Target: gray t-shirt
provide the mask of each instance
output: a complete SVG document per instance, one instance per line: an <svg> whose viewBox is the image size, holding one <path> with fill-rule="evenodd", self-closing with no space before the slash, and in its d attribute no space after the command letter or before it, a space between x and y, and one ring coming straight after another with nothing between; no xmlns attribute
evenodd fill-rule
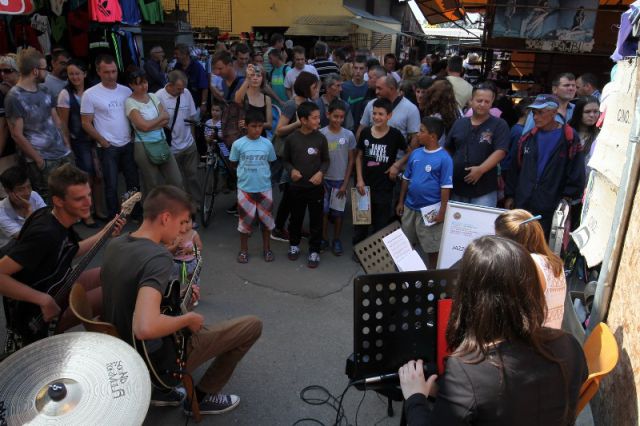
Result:
<svg viewBox="0 0 640 426"><path fill-rule="evenodd" d="M356 149L356 142L354 134L349 130L341 127L339 133L333 133L327 125L319 131L327 138L330 162L329 168L324 179L340 181L344 180L345 175L348 164L348 160L349 152Z"/></svg>
<svg viewBox="0 0 640 426"><path fill-rule="evenodd" d="M388 126L398 129L407 140L407 134L414 134L419 132L420 126L420 114L418 108L410 101L404 97L401 100L392 111L392 115L388 122ZM372 117L374 99L367 104L363 113L360 124L370 128L373 124Z"/></svg>
<svg viewBox="0 0 640 426"><path fill-rule="evenodd" d="M172 274L173 266L172 254L163 246L145 238L136 238L127 233L114 239L107 246L104 255L104 260L101 270L101 278L103 293L103 316L106 321L114 324L122 339L131 344L132 340L132 322L138 291L141 287L151 287L164 295Z"/></svg>
<svg viewBox="0 0 640 426"><path fill-rule="evenodd" d="M60 79L50 73L48 73L43 84L49 91L53 96L57 98L60 92L68 85L68 81Z"/></svg>
<svg viewBox="0 0 640 426"><path fill-rule="evenodd" d="M5 99L5 111L7 120L23 118L23 134L44 160L55 160L66 156L71 152L65 144L61 132L54 123L51 110L57 106L57 100L51 94L46 87L40 85L36 92L30 92L16 85L8 93Z"/></svg>

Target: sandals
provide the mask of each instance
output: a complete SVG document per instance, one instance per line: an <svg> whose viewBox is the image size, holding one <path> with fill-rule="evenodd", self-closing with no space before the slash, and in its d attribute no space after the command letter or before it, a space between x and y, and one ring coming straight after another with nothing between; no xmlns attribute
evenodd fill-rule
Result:
<svg viewBox="0 0 640 426"><path fill-rule="evenodd" d="M244 251L240 251L237 256L237 262L243 264L245 264L249 262L249 257L248 252ZM273 262L274 260L274 254L271 250L267 250L263 252L263 257L265 262Z"/></svg>
<svg viewBox="0 0 640 426"><path fill-rule="evenodd" d="M237 256L237 262L239 263L244 264L248 263L249 259L249 257L248 252L244 251L240 251Z"/></svg>

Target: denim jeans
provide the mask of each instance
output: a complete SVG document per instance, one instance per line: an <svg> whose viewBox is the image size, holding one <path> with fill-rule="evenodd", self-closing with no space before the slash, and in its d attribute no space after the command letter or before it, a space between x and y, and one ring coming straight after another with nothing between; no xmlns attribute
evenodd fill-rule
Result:
<svg viewBox="0 0 640 426"><path fill-rule="evenodd" d="M482 206L489 207L497 207L497 191L494 191L478 197L464 197L453 194L451 196L451 200L460 202Z"/></svg>
<svg viewBox="0 0 640 426"><path fill-rule="evenodd" d="M112 218L118 213L120 204L118 198L118 174L121 172L124 176L127 191L136 188L140 189L138 171L134 158L134 143L129 143L121 147L109 146L108 148L98 147L98 155L100 159L103 171L103 177L108 218Z"/></svg>

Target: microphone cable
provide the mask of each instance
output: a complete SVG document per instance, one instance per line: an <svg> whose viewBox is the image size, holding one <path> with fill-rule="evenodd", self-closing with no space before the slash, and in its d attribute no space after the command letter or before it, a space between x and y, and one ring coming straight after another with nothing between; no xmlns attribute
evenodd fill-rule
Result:
<svg viewBox="0 0 640 426"><path fill-rule="evenodd" d="M339 398L335 396L324 387L320 385L311 385L302 389L300 393L300 399L307 404L316 406L327 405L336 411L335 421L329 426L354 426L349 421L346 415L343 404L344 398L347 392L356 382L350 381L341 394ZM302 424L302 422L309 422L323 426L328 426L321 421L315 418L309 417L298 419L292 426L296 426ZM358 417L359 411L362 405L367 392L366 386L358 405L355 416L355 426L358 426ZM308 396L312 392L319 392L320 395Z"/></svg>

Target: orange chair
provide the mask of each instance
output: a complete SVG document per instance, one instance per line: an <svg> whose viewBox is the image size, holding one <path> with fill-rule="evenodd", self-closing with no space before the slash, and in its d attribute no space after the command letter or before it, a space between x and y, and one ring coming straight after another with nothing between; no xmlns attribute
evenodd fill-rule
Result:
<svg viewBox="0 0 640 426"><path fill-rule="evenodd" d="M618 361L619 355L617 341L608 326L603 323L599 323L593 330L585 342L583 348L589 372L589 376L582 386L580 392L576 410L576 415L580 413L591 399L598 391L601 380L614 369Z"/></svg>
<svg viewBox="0 0 640 426"><path fill-rule="evenodd" d="M87 298L86 292L83 286L77 283L73 285L69 298L69 306L72 312L82 323L87 331L102 333L116 337L120 337L114 325L110 323L95 320L92 308Z"/></svg>

